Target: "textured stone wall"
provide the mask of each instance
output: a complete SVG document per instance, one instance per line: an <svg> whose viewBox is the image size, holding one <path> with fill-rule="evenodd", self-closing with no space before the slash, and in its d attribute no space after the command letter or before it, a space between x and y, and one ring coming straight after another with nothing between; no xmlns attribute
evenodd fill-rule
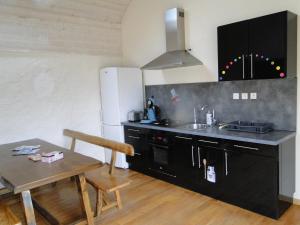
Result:
<svg viewBox="0 0 300 225"><path fill-rule="evenodd" d="M276 129L291 130L296 131L297 101L297 77L292 79L272 80L237 81L231 82L218 82L191 84L163 85L151 86L146 86L146 95L155 97L156 102L160 107L164 118L186 122L193 122L193 108L196 107L199 109L204 105L208 105L210 110L215 109L215 115L218 120L225 122L229 122L237 120L242 120L258 122L269 122L274 123ZM256 92L258 97L257 100L233 100L233 93L240 93L244 92L247 93ZM171 89L176 91L180 100L177 102L171 101ZM203 113L198 113L200 121L205 121L205 114L207 110Z"/></svg>

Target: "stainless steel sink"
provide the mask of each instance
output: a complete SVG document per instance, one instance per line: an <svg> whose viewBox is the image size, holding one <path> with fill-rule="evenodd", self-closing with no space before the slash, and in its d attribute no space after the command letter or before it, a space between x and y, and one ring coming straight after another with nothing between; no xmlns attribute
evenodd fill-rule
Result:
<svg viewBox="0 0 300 225"><path fill-rule="evenodd" d="M206 124L192 123L194 124L189 124L179 127L181 128L191 130L204 130L208 128L209 126Z"/></svg>

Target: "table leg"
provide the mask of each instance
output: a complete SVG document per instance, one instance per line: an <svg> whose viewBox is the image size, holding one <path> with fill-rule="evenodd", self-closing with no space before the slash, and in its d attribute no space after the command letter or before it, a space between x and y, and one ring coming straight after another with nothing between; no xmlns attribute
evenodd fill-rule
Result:
<svg viewBox="0 0 300 225"><path fill-rule="evenodd" d="M32 202L31 195L30 191L28 190L29 191L24 191L21 193L22 197L22 201L23 203L24 209L27 225L36 225L35 214L34 215L34 210Z"/></svg>
<svg viewBox="0 0 300 225"><path fill-rule="evenodd" d="M87 188L86 181L84 174L81 174L76 177L78 187L80 194L80 196L82 204L82 208L83 208L86 215L88 225L94 225L94 221L92 209L91 208L89 196Z"/></svg>

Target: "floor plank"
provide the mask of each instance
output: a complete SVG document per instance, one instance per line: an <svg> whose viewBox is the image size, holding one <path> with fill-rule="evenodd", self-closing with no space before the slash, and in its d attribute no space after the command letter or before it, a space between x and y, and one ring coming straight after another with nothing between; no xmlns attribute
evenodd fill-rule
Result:
<svg viewBox="0 0 300 225"><path fill-rule="evenodd" d="M121 194L123 202L123 210L113 209L105 212L97 219L95 224L116 225L300 225L300 206L293 206L277 221L223 202L211 198L153 178L130 170L116 170L116 172L132 180L132 184L122 190ZM63 224L79 219L81 213L75 191L72 195L72 185L68 182L61 182L54 188L58 189L51 195L46 198L46 193L53 193L50 186L41 190L36 191L33 195L48 207L61 219ZM91 187L90 193L93 209L95 204L95 194ZM47 224L38 216L38 224ZM63 209L59 206L58 202L63 202ZM15 205L14 209L19 208Z"/></svg>

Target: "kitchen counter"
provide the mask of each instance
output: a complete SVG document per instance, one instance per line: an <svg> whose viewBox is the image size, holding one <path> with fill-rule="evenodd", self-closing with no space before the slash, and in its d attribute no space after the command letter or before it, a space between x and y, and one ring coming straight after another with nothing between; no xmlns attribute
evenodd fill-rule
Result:
<svg viewBox="0 0 300 225"><path fill-rule="evenodd" d="M221 130L217 127L212 127L202 130L190 130L178 127L169 127L159 126L148 124L143 124L132 122L123 122L122 125L126 126L130 126L140 128L144 128L158 130L173 132L185 134L197 135L202 136L216 138L231 140L248 142L260 144L273 145L278 145L296 136L296 132L275 130L268 133L262 134L234 131L229 131L222 129Z"/></svg>

